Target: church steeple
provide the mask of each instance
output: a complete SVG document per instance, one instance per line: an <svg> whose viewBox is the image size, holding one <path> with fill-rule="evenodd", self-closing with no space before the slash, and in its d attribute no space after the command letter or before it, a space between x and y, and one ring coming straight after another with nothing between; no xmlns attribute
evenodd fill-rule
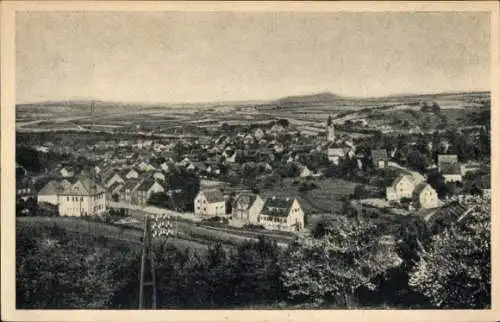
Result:
<svg viewBox="0 0 500 322"><path fill-rule="evenodd" d="M327 141L329 142L331 142L335 141L334 126L333 124L331 115L330 115L327 120Z"/></svg>

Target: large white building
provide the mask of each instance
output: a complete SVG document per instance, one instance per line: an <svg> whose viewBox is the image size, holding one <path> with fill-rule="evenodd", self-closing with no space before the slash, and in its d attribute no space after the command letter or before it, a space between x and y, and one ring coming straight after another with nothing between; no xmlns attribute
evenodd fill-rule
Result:
<svg viewBox="0 0 500 322"><path fill-rule="evenodd" d="M288 198L281 198L273 197L266 200L259 216L259 222L264 228L272 230L291 231L301 231L304 227L304 213L300 205L296 199Z"/></svg>
<svg viewBox="0 0 500 322"><path fill-rule="evenodd" d="M218 190L214 189L210 190L200 191L194 201L194 211L196 215L216 217L214 216L222 216L226 215L226 202L223 194Z"/></svg>
<svg viewBox="0 0 500 322"><path fill-rule="evenodd" d="M82 176L77 178L73 183L67 180L55 180L51 181L43 188L40 191L37 198L38 203L46 202L57 206L61 216L67 216L100 215L106 211L106 190L91 178Z"/></svg>

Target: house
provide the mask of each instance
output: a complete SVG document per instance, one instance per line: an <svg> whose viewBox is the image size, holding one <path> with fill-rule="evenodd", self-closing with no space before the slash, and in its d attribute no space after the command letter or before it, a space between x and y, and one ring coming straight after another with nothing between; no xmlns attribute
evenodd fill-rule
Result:
<svg viewBox="0 0 500 322"><path fill-rule="evenodd" d="M198 168L197 167L194 163L189 163L186 167L187 170L190 171L194 171Z"/></svg>
<svg viewBox="0 0 500 322"><path fill-rule="evenodd" d="M212 189L214 190L208 190L200 191L196 197L194 201L194 210L196 215L207 216L222 216L226 214L226 202L224 196L220 190Z"/></svg>
<svg viewBox="0 0 500 322"><path fill-rule="evenodd" d="M396 200L400 200L403 198L412 198L414 187L415 189L415 184L411 176L407 174L402 174L397 177L390 186L386 188L386 199L389 201Z"/></svg>
<svg viewBox="0 0 500 322"><path fill-rule="evenodd" d="M225 161L229 163L235 163L236 161L236 155L237 155L235 151L231 150L225 150L223 153L224 158L225 156Z"/></svg>
<svg viewBox="0 0 500 322"><path fill-rule="evenodd" d="M387 150L385 149L372 149L371 154L372 161L375 168L385 168L387 165L388 159Z"/></svg>
<svg viewBox="0 0 500 322"><path fill-rule="evenodd" d="M155 173L154 171L153 177L154 179L162 181L165 181L165 175L164 173L160 171L156 171Z"/></svg>
<svg viewBox="0 0 500 322"><path fill-rule="evenodd" d="M58 171L60 175L64 178L69 178L73 177L74 173L73 170L68 167L63 167Z"/></svg>
<svg viewBox="0 0 500 322"><path fill-rule="evenodd" d="M461 175L464 176L468 173L471 172L475 172L481 170L482 167L480 163L476 162L469 162L467 163L461 164Z"/></svg>
<svg viewBox="0 0 500 322"><path fill-rule="evenodd" d="M242 219L245 220L251 224L258 224L259 215L261 211L264 204L264 200L257 194L241 193L236 196L232 206L232 214L234 218Z"/></svg>
<svg viewBox="0 0 500 322"><path fill-rule="evenodd" d="M115 172L114 172L105 177L103 181L105 187L109 188L111 186L115 183L124 183L125 181L119 173Z"/></svg>
<svg viewBox="0 0 500 322"><path fill-rule="evenodd" d="M438 207L438 196L436 191L426 182L423 182L418 184L415 188L413 192L413 201L417 207L417 208L421 209L425 209L434 208Z"/></svg>
<svg viewBox="0 0 500 322"><path fill-rule="evenodd" d="M135 189L141 182L140 180L136 179L130 179L128 180L127 180L123 188L123 196L122 200L129 203L132 203Z"/></svg>
<svg viewBox="0 0 500 322"><path fill-rule="evenodd" d="M278 135L279 134L284 132L285 130L285 129L282 125L278 124L274 124L268 131L268 133L274 136Z"/></svg>
<svg viewBox="0 0 500 322"><path fill-rule="evenodd" d="M304 166L301 170L300 174L299 176L303 178L310 177L312 177L313 173L307 166Z"/></svg>
<svg viewBox="0 0 500 322"><path fill-rule="evenodd" d="M330 161L337 165L339 164L341 159L345 157L351 149L347 144L343 143L331 143L327 145L327 156Z"/></svg>
<svg viewBox="0 0 500 322"><path fill-rule="evenodd" d="M190 165L192 162L188 157L184 157L180 162L179 165L186 167Z"/></svg>
<svg viewBox="0 0 500 322"><path fill-rule="evenodd" d="M454 164L458 163L458 159L456 154L439 154L437 158L438 160L438 171L442 172L442 166L445 165Z"/></svg>
<svg viewBox="0 0 500 322"><path fill-rule="evenodd" d="M167 161L163 162L160 166L161 170L165 172L169 172L174 169L175 166L173 162L168 162Z"/></svg>
<svg viewBox="0 0 500 322"><path fill-rule="evenodd" d="M267 229L273 230L290 231L301 231L304 227L304 213L296 198L280 198L272 196L272 198L268 198L265 202L259 215L259 223Z"/></svg>
<svg viewBox="0 0 500 322"><path fill-rule="evenodd" d="M484 175L475 180L474 184L480 191L483 198L490 199L491 197L491 176L489 175Z"/></svg>
<svg viewBox="0 0 500 322"><path fill-rule="evenodd" d="M143 180L132 192L132 201L137 204L141 205L145 205L148 201L151 196L155 193L160 193L165 192L165 188L157 181L152 178L153 177L148 177Z"/></svg>
<svg viewBox="0 0 500 322"><path fill-rule="evenodd" d="M139 177L139 172L132 168L130 169L126 168L122 170L121 169L120 173L123 178L127 180L130 179L138 179Z"/></svg>
<svg viewBox="0 0 500 322"><path fill-rule="evenodd" d="M251 134L247 134L244 138L243 142L245 143L243 144L250 144L250 145L254 143L255 141L254 137Z"/></svg>
<svg viewBox="0 0 500 322"><path fill-rule="evenodd" d="M255 139L260 140L264 137L264 133L265 134L263 130L259 128L257 128L254 133L254 135Z"/></svg>
<svg viewBox="0 0 500 322"><path fill-rule="evenodd" d="M441 166L440 170L445 180L445 183L452 182L462 182L461 165L458 163L450 164L452 163L442 163Z"/></svg>
<svg viewBox="0 0 500 322"><path fill-rule="evenodd" d="M47 202L58 206L59 214L63 216L74 216L97 215L103 214L106 210L106 189L89 177L81 176L72 183L66 180L58 181L51 181L40 191L37 199L38 203Z"/></svg>
<svg viewBox="0 0 500 322"><path fill-rule="evenodd" d="M123 200L124 196L124 190L125 184L122 182L114 182L111 186L107 187L107 197L109 200L117 202Z"/></svg>

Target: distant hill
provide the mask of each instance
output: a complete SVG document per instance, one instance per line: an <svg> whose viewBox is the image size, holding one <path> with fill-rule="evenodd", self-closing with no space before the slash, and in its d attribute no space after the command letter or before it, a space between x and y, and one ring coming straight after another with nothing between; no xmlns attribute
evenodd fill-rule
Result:
<svg viewBox="0 0 500 322"><path fill-rule="evenodd" d="M331 92L323 92L321 93L312 94L306 95L298 95L285 97L277 100L275 103L282 105L308 104L329 103L341 101L347 99Z"/></svg>

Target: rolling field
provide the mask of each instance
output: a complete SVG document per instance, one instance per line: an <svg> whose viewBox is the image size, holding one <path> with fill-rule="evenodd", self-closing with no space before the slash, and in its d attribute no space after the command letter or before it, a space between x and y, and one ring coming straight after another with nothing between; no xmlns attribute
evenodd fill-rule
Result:
<svg viewBox="0 0 500 322"><path fill-rule="evenodd" d="M108 238L115 239L140 246L143 233L141 222L140 227L120 227L97 222L92 222L74 218L54 217L20 217L16 219L16 225L21 228L27 226L51 226L55 225L74 233L87 233L93 236L100 236ZM180 249L188 249L204 251L207 249L208 245L191 240L174 238L170 238L168 242L176 247Z"/></svg>

